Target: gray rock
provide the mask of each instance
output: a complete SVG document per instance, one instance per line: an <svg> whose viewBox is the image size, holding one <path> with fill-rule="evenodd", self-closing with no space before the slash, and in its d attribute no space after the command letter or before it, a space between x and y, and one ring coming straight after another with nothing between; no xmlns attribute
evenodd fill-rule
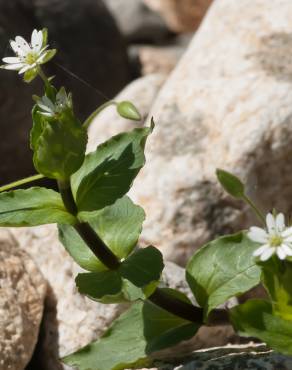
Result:
<svg viewBox="0 0 292 370"><path fill-rule="evenodd" d="M141 239L146 244L150 243L160 248L168 259L183 265L198 247L219 235L231 233L255 224L255 218L244 204L226 195L219 186L215 176L215 168L224 168L240 176L247 185L247 191L264 213L273 207L290 215L292 206L288 201L291 197L292 164L290 160L292 144L292 125L291 60L288 56L292 43L292 2L283 0L280 5L259 0L252 3L248 0L233 2L226 0L217 0L212 6L184 56L158 94L150 114L156 122L156 127L146 146L147 163L137 178L130 193L133 199L145 209L147 215ZM272 23L271 18L279 20Z"/></svg>
<svg viewBox="0 0 292 370"><path fill-rule="evenodd" d="M209 349L195 352L190 356L188 356L173 363L159 362L156 364L160 370L217 370L238 369L261 370L290 370L292 366L292 357L286 356L273 352L263 345L250 344L246 345L234 346L230 345L225 347Z"/></svg>
<svg viewBox="0 0 292 370"><path fill-rule="evenodd" d="M55 84L59 86L64 85L73 92L75 109L79 117L83 119L108 98L112 97L122 89L128 82L130 78L130 70L125 44L113 18L101 0L16 0L12 1L0 0L0 58L11 54L8 40L20 34L29 39L33 28L47 27L49 31L49 43L60 51L48 67L49 75L56 75ZM42 94L41 82L37 81L30 85L25 84L15 72L0 70L1 87L0 96L0 124L2 144L0 150L1 157L6 159L0 164L1 184L30 175L35 172L32 165L32 156L28 141L31 120L30 113L33 104L31 94Z"/></svg>
<svg viewBox="0 0 292 370"><path fill-rule="evenodd" d="M183 0L185 1L177 0L144 0L145 4L146 4L152 9L158 12L165 20L170 29L176 32L188 32L196 30L201 22L208 8L213 0Z"/></svg>
<svg viewBox="0 0 292 370"><path fill-rule="evenodd" d="M32 260L25 251L20 250L16 241L8 230L1 230L0 235L0 337L0 370L23 370L29 361L33 352L38 338L39 328L43 312L46 289L46 283L43 277Z"/></svg>
<svg viewBox="0 0 292 370"><path fill-rule="evenodd" d="M121 31L124 36L129 43L137 42L160 43L169 37L169 31L164 20L157 13L153 11L143 3L143 0L105 0L105 3L114 16Z"/></svg>

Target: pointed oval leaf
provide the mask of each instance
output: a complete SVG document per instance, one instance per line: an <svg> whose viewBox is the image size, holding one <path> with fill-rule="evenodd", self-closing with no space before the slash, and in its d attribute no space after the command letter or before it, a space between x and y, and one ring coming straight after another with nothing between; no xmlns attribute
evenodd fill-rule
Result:
<svg viewBox="0 0 292 370"><path fill-rule="evenodd" d="M255 337L266 343L269 346L276 351L280 352L287 355L292 355L292 320L284 320L283 318L273 315L272 310L272 306L270 302L263 300L250 300L242 304L231 309L230 315L231 321L235 329L240 335L248 337Z"/></svg>
<svg viewBox="0 0 292 370"><path fill-rule="evenodd" d="M154 281L159 281L162 271L164 267L163 258L161 252L156 248L152 246L148 247L143 249L140 249L128 257L122 264L119 270L122 276L130 281L138 287L142 287Z"/></svg>
<svg viewBox="0 0 292 370"><path fill-rule="evenodd" d="M237 234L221 237L209 243L197 251L190 260L187 265L186 276L188 283L199 305L204 308L206 315L213 309L227 301L230 298L244 293L260 283L260 275L261 271L260 267L256 265L253 255L254 250L258 248L258 243L255 243L248 239L245 233L239 233Z"/></svg>
<svg viewBox="0 0 292 370"><path fill-rule="evenodd" d="M113 137L109 140L97 147L96 151L87 155L82 166L71 178L71 183L73 192L79 211L96 211L114 203L118 199L125 195L130 188L133 181L145 163L144 148L146 140L152 129L152 128L143 128L135 129L131 132L123 133Z"/></svg>
<svg viewBox="0 0 292 370"><path fill-rule="evenodd" d="M126 196L116 201L116 203L97 212L90 213L84 213L82 217L82 221L88 221L108 247L121 259L126 258L131 252L136 245L138 239L142 229L142 224L144 220L145 216L143 209L132 202L131 199ZM84 269L90 271L101 271L107 269L97 258L91 251L78 234L74 228L66 225L59 225L59 236L61 241L74 260Z"/></svg>
<svg viewBox="0 0 292 370"><path fill-rule="evenodd" d="M24 190L18 190L0 193L0 226L16 227L29 226L33 226L45 224L56 223L68 224L72 225L76 223L76 218L66 211L59 193L49 189L38 187L34 187Z"/></svg>
<svg viewBox="0 0 292 370"><path fill-rule="evenodd" d="M130 309L120 316L100 339L92 343L75 353L64 358L63 361L70 366L75 366L80 370L114 370L130 368L150 367L156 357L153 353L158 350L163 349L176 344L184 340L189 339L195 334L199 327L198 325L189 323L189 322L171 314L164 310L148 302L139 302L132 305Z"/></svg>

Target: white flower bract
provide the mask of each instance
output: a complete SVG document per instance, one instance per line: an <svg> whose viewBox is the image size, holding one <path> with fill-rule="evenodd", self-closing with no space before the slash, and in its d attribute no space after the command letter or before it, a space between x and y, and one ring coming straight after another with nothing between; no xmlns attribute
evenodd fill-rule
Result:
<svg viewBox="0 0 292 370"><path fill-rule="evenodd" d="M248 232L247 235L252 241L263 244L259 248L254 251L253 255L258 258L262 261L266 261L273 255L277 255L278 258L282 260L286 259L288 257L292 256L292 227L285 227L285 221L284 216L281 212L275 216L269 212L266 217L266 229L261 228L257 227L251 227Z"/></svg>
<svg viewBox="0 0 292 370"><path fill-rule="evenodd" d="M36 29L32 32L30 45L26 40L20 36L16 36L15 40L10 40L10 45L16 56L12 57L6 57L1 60L6 64L1 66L1 68L9 70L16 70L20 74L24 73L32 69L34 69L39 65L44 63L54 55L55 51L47 50L46 40L44 40L44 36L43 31L37 31Z"/></svg>

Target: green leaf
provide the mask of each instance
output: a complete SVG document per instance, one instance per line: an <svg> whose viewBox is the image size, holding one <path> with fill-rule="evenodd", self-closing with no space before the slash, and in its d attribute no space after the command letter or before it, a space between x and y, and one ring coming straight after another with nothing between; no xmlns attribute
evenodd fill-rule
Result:
<svg viewBox="0 0 292 370"><path fill-rule="evenodd" d="M88 221L93 228L105 243L114 253L120 259L126 258L132 251L136 244L142 229L142 224L145 218L144 212L142 208L134 204L131 199L126 196L118 200L114 204L96 212L79 214L82 221ZM74 260L84 269L90 271L101 271L107 269L96 257L91 251L78 234L74 228L66 225L59 225L59 236L61 241Z"/></svg>
<svg viewBox="0 0 292 370"><path fill-rule="evenodd" d="M280 261L275 255L271 259L265 262L261 262L262 272L261 279L265 287L269 293L272 302L273 312L274 314L280 316L284 319L288 320L292 320L292 303L291 299L292 295L292 263L289 261Z"/></svg>
<svg viewBox="0 0 292 370"><path fill-rule="evenodd" d="M122 289L122 281L121 277L119 273L115 271L102 271L104 272L92 273L80 273L75 279L79 292L97 300L104 298L105 301L108 297L109 302L111 298L120 294Z"/></svg>
<svg viewBox="0 0 292 370"><path fill-rule="evenodd" d="M152 128L143 128L135 129L131 132L123 133L113 137L109 140L97 147L96 151L87 155L81 168L71 177L71 183L73 192L79 211L93 211L101 209L113 203L127 193L131 186L134 179L144 164L145 163L144 148L146 140L152 129Z"/></svg>
<svg viewBox="0 0 292 370"><path fill-rule="evenodd" d="M192 337L198 329L198 325L191 324L187 321L175 316L148 302L139 302L133 305L129 310L120 316L100 339L92 343L75 353L64 358L63 361L70 366L75 366L80 370L116 370L128 368L137 368L151 366L155 357L152 353L159 349L163 349ZM150 353L153 356L149 357Z"/></svg>
<svg viewBox="0 0 292 370"><path fill-rule="evenodd" d="M36 150L37 144L37 142L43 130L44 126L44 121L43 117L39 112L39 110L37 105L35 105L32 110L32 116L33 124L32 128L30 132L30 147L33 151Z"/></svg>
<svg viewBox="0 0 292 370"><path fill-rule="evenodd" d="M260 283L260 277L261 269L256 264L252 255L254 250L258 248L258 244L253 242L243 233L237 233L237 234L221 237L209 243L197 251L188 263L186 271L186 278L200 306L204 308L206 316L210 311L230 298L244 293Z"/></svg>
<svg viewBox="0 0 292 370"><path fill-rule="evenodd" d="M138 250L128 257L122 264L119 270L122 276L130 281L138 287L142 287L148 284L153 281L156 281L160 279L161 273L164 267L163 258L161 252L156 248L152 246L142 249Z"/></svg>
<svg viewBox="0 0 292 370"><path fill-rule="evenodd" d="M231 321L236 331L238 331L240 335L250 337L255 337L259 339L275 350L287 355L292 355L292 321L285 320L272 314L272 306L268 301L262 300L250 300L242 304L231 309L230 315Z"/></svg>
<svg viewBox="0 0 292 370"><path fill-rule="evenodd" d="M228 172L221 169L217 169L216 172L217 177L224 190L231 195L236 198L242 198L244 195L244 185L239 178L232 174Z"/></svg>
<svg viewBox="0 0 292 370"><path fill-rule="evenodd" d="M122 278L122 277L119 271L108 271L89 273L79 273L76 279L76 284L80 293L84 294L93 300L106 304L131 302L143 299L144 301L156 288L159 282L153 282L142 289L132 284L129 280Z"/></svg>
<svg viewBox="0 0 292 370"><path fill-rule="evenodd" d="M59 193L45 188L34 187L26 190L18 190L0 193L0 226L16 227L31 226L54 223L73 224L77 221L74 217L65 210Z"/></svg>
<svg viewBox="0 0 292 370"><path fill-rule="evenodd" d="M87 140L87 131L82 127L80 122L76 120L71 111L68 109L61 113L58 120L50 121L46 120L43 124L43 128L41 133L37 139L33 138L34 156L33 158L36 169L41 173L47 177L62 180L68 179L72 173L76 172L82 164L84 159Z"/></svg>
<svg viewBox="0 0 292 370"><path fill-rule="evenodd" d="M32 68L34 69L30 69L24 73L23 79L26 83L30 83L32 81L37 77L38 73L37 68Z"/></svg>
<svg viewBox="0 0 292 370"><path fill-rule="evenodd" d="M132 120L139 121L142 119L140 114L136 107L129 101L122 101L117 104L117 111L121 117Z"/></svg>

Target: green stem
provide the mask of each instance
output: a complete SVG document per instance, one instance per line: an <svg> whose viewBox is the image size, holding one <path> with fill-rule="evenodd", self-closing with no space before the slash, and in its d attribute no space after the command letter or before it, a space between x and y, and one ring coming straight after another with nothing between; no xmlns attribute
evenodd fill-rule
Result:
<svg viewBox="0 0 292 370"><path fill-rule="evenodd" d="M0 192L3 192L19 186L35 181L41 179L45 177L44 175L38 174L39 175L35 175L22 179L16 181L8 184L1 187L0 188Z"/></svg>
<svg viewBox="0 0 292 370"><path fill-rule="evenodd" d="M40 66L38 65L37 69L38 71L39 76L41 77L47 87L48 85L49 87L50 83L48 79Z"/></svg>
<svg viewBox="0 0 292 370"><path fill-rule="evenodd" d="M248 196L244 194L242 197L242 198L253 210L258 218L264 225L266 224L265 219L263 215L253 202Z"/></svg>
<svg viewBox="0 0 292 370"><path fill-rule="evenodd" d="M102 111L108 107L112 105L116 105L118 104L114 101L108 101L100 106L87 118L83 124L83 126L87 129L88 129L90 125L96 116Z"/></svg>
<svg viewBox="0 0 292 370"><path fill-rule="evenodd" d="M176 298L159 288L157 288L148 299L148 300L165 310L188 321L202 325L204 316L202 308L193 305ZM112 252L95 231L88 223L79 222L73 226L80 236L95 255L101 262L111 270L116 270L120 267L121 263L117 256ZM58 184L64 204L67 210L75 216L77 213L77 209L69 182L63 182L59 181ZM211 315L212 319L208 323L209 326L228 323L228 313L224 310L213 310Z"/></svg>

